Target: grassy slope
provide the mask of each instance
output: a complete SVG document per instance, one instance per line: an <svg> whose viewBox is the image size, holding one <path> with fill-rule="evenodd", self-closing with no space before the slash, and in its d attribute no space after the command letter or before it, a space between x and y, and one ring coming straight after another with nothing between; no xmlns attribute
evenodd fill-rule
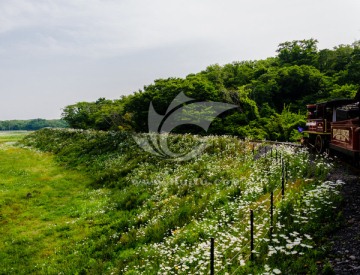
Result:
<svg viewBox="0 0 360 275"><path fill-rule="evenodd" d="M71 250L74 242L84 239L89 234L89 218L103 205L107 203L106 190L102 190L97 192L87 188L89 181L88 177L82 173L66 170L54 162L53 158L50 154L37 152L10 146L8 142L15 142L22 135L0 135L0 274L13 274L18 273L23 274L37 271L56 272L44 263L57 258L56 267L66 271L66 258L56 257L57 252ZM84 259L73 259L73 264Z"/></svg>
<svg viewBox="0 0 360 275"><path fill-rule="evenodd" d="M0 274L31 273L50 274L62 272L66 274L86 273L95 274L156 274L160 269L163 274L179 273L183 275L203 267L201 274L208 274L208 243L210 236L216 237L217 271L222 268L226 259L233 259L228 271L239 270L239 260L248 258L248 211L252 204L262 204L265 209L269 204L262 201L269 196L269 187L278 185L281 168L279 160L274 157L253 159L250 144L226 137L213 137L208 140L210 147L201 157L185 163L175 163L162 160L146 155L126 137L109 133L43 130L31 136L26 143L47 151L55 152L60 163L82 171L78 172L60 166L50 154L8 145L0 145ZM279 239L278 248L272 248L266 239L269 223L263 218L270 215L258 207L255 214L257 249L262 252L256 261L256 267L248 266L255 273L268 269L265 263L272 269L280 268L284 273L303 271L310 273L316 272L317 250L309 250L307 245L314 245L314 240L307 240L304 234L323 235L324 225L331 221L334 213L324 205L331 200L332 193L325 189L313 195L309 190L315 188L316 177L320 177L327 171L326 164L319 162L319 166L309 165L305 155L290 150L288 154L289 178L293 182L287 184L286 202L277 207L278 225L274 237ZM186 137L174 137L174 144L181 148L188 147ZM290 238L295 242L289 251L284 247ZM294 223L300 217L307 217L312 222ZM13 142L18 138L6 136L0 140ZM105 188L108 183L118 188ZM94 180L101 188L94 189ZM238 247L246 249L239 254ZM268 252L276 253L272 256L266 256ZM290 234L302 234L295 238ZM303 256L292 255L293 251ZM277 186L275 194L280 194ZM319 229L319 221L324 222ZM313 177L310 181L303 179ZM304 239L296 240L300 236Z"/></svg>

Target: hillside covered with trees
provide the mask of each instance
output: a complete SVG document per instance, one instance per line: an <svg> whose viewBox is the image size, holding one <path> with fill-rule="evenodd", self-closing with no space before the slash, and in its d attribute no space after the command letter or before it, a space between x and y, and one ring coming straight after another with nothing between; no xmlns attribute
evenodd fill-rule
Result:
<svg viewBox="0 0 360 275"><path fill-rule="evenodd" d="M282 43L278 45L276 56L263 60L234 62L223 66L216 64L208 66L205 70L195 74L190 74L183 78L158 79L131 95L112 100L101 98L94 102L80 102L64 107L62 118L73 128L82 129L111 130L126 130L140 132L147 132L148 112L151 101L155 110L160 114L164 114L172 101L181 91L187 96L199 101L215 101L236 104L238 108L227 111L213 121L207 134L225 134L262 139L285 140L296 140L298 136L297 127L305 124L306 104L337 98L351 98L355 96L360 84L360 41L355 42L351 45L340 45L330 49L318 49L318 41L314 39L308 39ZM203 130L195 126L180 126L173 130L178 133L185 132L205 134Z"/></svg>

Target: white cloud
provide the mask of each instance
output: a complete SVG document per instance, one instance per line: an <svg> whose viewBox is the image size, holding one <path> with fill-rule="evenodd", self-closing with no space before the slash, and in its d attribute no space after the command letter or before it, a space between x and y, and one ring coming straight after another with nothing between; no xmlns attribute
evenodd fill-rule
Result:
<svg viewBox="0 0 360 275"><path fill-rule="evenodd" d="M259 48L266 49L259 59L274 51L277 44L284 41L314 37L319 39L326 47L331 43L336 46L339 36L348 41L339 41L339 43L349 43L349 35L352 40L359 39L360 29L357 12L360 8L360 3L355 0L316 0L291 0L175 0L170 1L160 0L64 0L60 1L50 0L6 0L0 2L0 54L4 52L35 55L58 54L93 57L117 56L160 47L172 47L178 44L189 45L196 43L207 43L210 47L221 48L233 54L236 50L253 49L258 53ZM336 35L332 35L332 30L336 30Z"/></svg>
<svg viewBox="0 0 360 275"><path fill-rule="evenodd" d="M287 33L295 39L309 38L308 33L319 34L318 28L334 27L340 23L339 19L348 21L352 26L357 19L350 15L359 5L354 1L321 1L324 5L315 4L312 0L299 1L259 0L255 1L245 0L241 1L229 0L185 0L181 1L147 0L125 0L121 1L103 0L74 0L52 1L40 0L34 1L24 0L0 1L0 31L2 35L3 43L13 50L35 54L62 54L93 56L99 57L104 56L123 55L145 49L191 43L195 41L207 43L230 48L229 44L248 47L256 43L265 43L264 38L276 40L276 44ZM334 16L334 12L340 12L346 10L350 16ZM20 37L24 32L28 34L24 37Z"/></svg>
<svg viewBox="0 0 360 275"><path fill-rule="evenodd" d="M196 41L208 41L208 43L220 43L225 40L232 43L251 39L253 33L262 33L261 29L267 29L274 1L223 1L187 0L183 1L145 0L106 1L96 0L85 1L79 0L50 1L40 0L35 1L23 0L0 2L1 9L0 18L2 18L0 30L5 40L9 39L9 43L13 49L30 52L55 53L63 52L68 54L109 55L124 54L143 49ZM24 32L28 32L24 38L16 35ZM13 41L11 35L17 38Z"/></svg>
<svg viewBox="0 0 360 275"><path fill-rule="evenodd" d="M34 100L30 108L46 113L43 105L34 106L50 95L61 106L77 101L94 99L104 96L116 99L122 93L128 93L143 87L156 78L165 77L184 76L189 73L195 73L214 63L222 64L240 60L260 59L275 55L276 46L282 42L298 39L317 38L320 48L330 48L337 45L351 43L360 37L360 20L358 14L360 7L360 1L354 0L165 0L0 0L0 91L2 96L10 93L21 100L22 95L31 93ZM0 116L9 104L10 99L0 101ZM46 111L52 106L59 111L59 106L49 102ZM28 100L24 100L23 106L27 106ZM20 102L13 101L18 107Z"/></svg>
<svg viewBox="0 0 360 275"><path fill-rule="evenodd" d="M46 49L57 54L62 49L65 53L82 54L123 54L141 49L174 44L188 40L206 38L210 32L216 32L216 26L211 26L211 22L202 19L206 17L207 9L198 4L194 4L189 1L180 2L148 1L105 1L96 0L88 1L64 1L58 2L52 1L36 1L16 0L12 2L0 3L3 5L1 15L2 20L0 30L4 38L10 40L11 45L22 51L26 49L30 51L42 51ZM11 34L21 33L25 31L29 32L25 38L19 38L15 41L11 41Z"/></svg>

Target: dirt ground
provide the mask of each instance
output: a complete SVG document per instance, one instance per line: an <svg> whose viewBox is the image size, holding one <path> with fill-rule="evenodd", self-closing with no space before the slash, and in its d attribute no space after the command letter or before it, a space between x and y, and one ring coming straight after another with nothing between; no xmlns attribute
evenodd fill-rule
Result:
<svg viewBox="0 0 360 275"><path fill-rule="evenodd" d="M358 169L355 169L345 164L339 164L338 166L332 174L329 179L334 180L341 179L346 183L343 187L342 191L344 199L342 209L339 210L343 212L344 221L339 229L335 231L333 235L330 238L330 243L332 248L328 258L336 274L360 274L360 173Z"/></svg>

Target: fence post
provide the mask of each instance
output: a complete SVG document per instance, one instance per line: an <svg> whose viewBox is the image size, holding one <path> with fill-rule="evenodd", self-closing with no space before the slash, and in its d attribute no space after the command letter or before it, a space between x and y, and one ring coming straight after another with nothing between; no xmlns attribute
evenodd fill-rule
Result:
<svg viewBox="0 0 360 275"><path fill-rule="evenodd" d="M282 187L282 199L284 198L285 192L285 180L284 175L285 177L284 172L284 161L283 159L281 160L282 164L282 185L281 189Z"/></svg>
<svg viewBox="0 0 360 275"><path fill-rule="evenodd" d="M271 193L270 209L270 240L272 239L273 227L273 190Z"/></svg>
<svg viewBox="0 0 360 275"><path fill-rule="evenodd" d="M250 239L250 243L251 253L250 260L253 261L254 259L254 252L253 254L254 246L254 217L253 210L250 210L250 236L251 234Z"/></svg>
<svg viewBox="0 0 360 275"><path fill-rule="evenodd" d="M212 236L211 240L210 255L210 275L214 275L215 274L214 269L214 239Z"/></svg>

